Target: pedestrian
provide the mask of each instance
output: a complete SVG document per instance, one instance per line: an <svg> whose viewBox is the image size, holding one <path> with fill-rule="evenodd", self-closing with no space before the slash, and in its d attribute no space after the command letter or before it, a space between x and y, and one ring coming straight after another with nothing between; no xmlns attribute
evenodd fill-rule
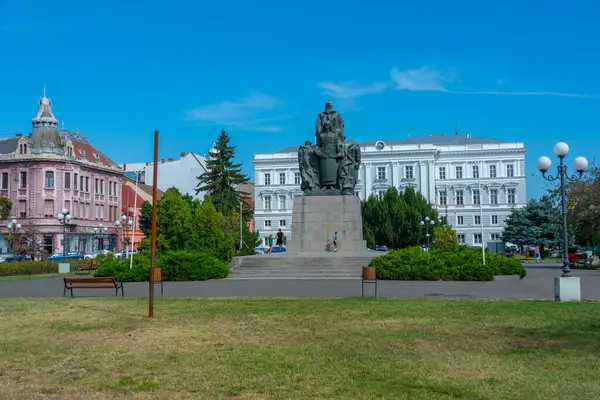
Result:
<svg viewBox="0 0 600 400"><path fill-rule="evenodd" d="M338 239L337 234L339 232L336 231L333 236L333 242L334 248L334 252L337 252L338 243Z"/></svg>
<svg viewBox="0 0 600 400"><path fill-rule="evenodd" d="M539 247L536 246L534 252L534 258L536 261L536 263L540 263L541 257L541 255Z"/></svg>
<svg viewBox="0 0 600 400"><path fill-rule="evenodd" d="M273 235L271 235L273 234L269 235L268 246L269 244L269 253L272 253L273 249Z"/></svg>
<svg viewBox="0 0 600 400"><path fill-rule="evenodd" d="M276 235L276 244L278 247L280 253L282 250L283 240L284 236L283 232L279 229Z"/></svg>

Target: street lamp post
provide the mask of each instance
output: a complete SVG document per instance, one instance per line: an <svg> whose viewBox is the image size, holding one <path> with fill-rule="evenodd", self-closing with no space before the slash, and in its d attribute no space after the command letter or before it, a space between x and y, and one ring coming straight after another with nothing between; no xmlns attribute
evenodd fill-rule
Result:
<svg viewBox="0 0 600 400"><path fill-rule="evenodd" d="M21 228L21 224L19 224L17 220L13 218L7 225L8 230L12 236L11 245L11 251L14 255L14 246L15 238L17 233Z"/></svg>
<svg viewBox="0 0 600 400"><path fill-rule="evenodd" d="M560 180L561 205L562 217L563 243L563 265L562 269L563 273L562 277L568 277L571 270L569 266L568 253L567 211L568 212L566 197L566 191L565 184L566 180L573 181L580 179L588 164L588 160L583 157L576 157L573 162L573 166L579 174L578 176L574 175L569 176L567 172L567 167L564 163L564 159L569 150L569 146L563 142L558 142L554 148L554 152L559 158L558 174L554 176L546 175L552 163L549 157L543 156L538 159L536 164L545 180L551 181Z"/></svg>
<svg viewBox="0 0 600 400"><path fill-rule="evenodd" d="M128 252L128 248L125 242L125 226L132 227L133 223L133 221L129 220L128 219L127 215L123 214L120 220L115 221L115 225L118 230L120 229L121 231L121 240L123 244L123 250L125 253L123 256L125 257Z"/></svg>
<svg viewBox="0 0 600 400"><path fill-rule="evenodd" d="M100 253L102 249L101 248L100 240L102 239L103 242L104 237L103 235L107 234L108 230L108 227L104 227L101 223L97 226L99 227L93 228L94 233L97 234L98 240L99 240L98 245L98 250Z"/></svg>
<svg viewBox="0 0 600 400"><path fill-rule="evenodd" d="M419 223L423 226L425 226L426 230L427 245L427 249L429 252L430 244L430 238L429 229L430 225L434 225L434 221L432 220L427 216Z"/></svg>
<svg viewBox="0 0 600 400"><path fill-rule="evenodd" d="M70 222L72 218L69 212L66 208L62 208L61 213L58 214L57 218L59 222L63 227L63 257L67 256L66 255L67 240L66 239L66 225Z"/></svg>

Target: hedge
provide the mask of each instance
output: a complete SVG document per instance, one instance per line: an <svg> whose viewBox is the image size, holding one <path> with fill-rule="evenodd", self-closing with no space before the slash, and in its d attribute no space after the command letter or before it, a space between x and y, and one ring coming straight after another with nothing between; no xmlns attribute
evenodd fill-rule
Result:
<svg viewBox="0 0 600 400"><path fill-rule="evenodd" d="M49 261L36 261L10 262L0 263L0 276L10 276L33 275L43 274L58 273L58 266L59 262L55 261ZM71 270L73 270L73 266L78 264L89 263L88 260L70 260L65 262L71 263Z"/></svg>
<svg viewBox="0 0 600 400"><path fill-rule="evenodd" d="M376 257L371 261L370 266L376 267L377 278L384 280L421 280L476 281L492 281L495 275L519 275L522 279L527 272L520 261L497 254L486 252L486 265L482 263L481 249L473 248L466 246L460 246L453 250L435 250L425 251L417 246L391 251L384 255Z"/></svg>
<svg viewBox="0 0 600 400"><path fill-rule="evenodd" d="M227 264L211 255L200 252L176 251L157 253L156 258L156 268L161 268L163 281L192 281L197 280L220 279L227 277L230 271ZM98 268L94 275L98 277L105 276L115 276L119 281L128 282L137 282L148 281L149 275L150 258L148 254L143 253L134 255L132 268L130 268L130 263L129 259L118 260L111 256L107 257L100 257L98 260Z"/></svg>

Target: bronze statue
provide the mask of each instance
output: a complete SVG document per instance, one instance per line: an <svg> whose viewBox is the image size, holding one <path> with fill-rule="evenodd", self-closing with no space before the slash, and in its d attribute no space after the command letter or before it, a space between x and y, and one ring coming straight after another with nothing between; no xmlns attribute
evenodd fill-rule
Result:
<svg viewBox="0 0 600 400"><path fill-rule="evenodd" d="M319 114L316 121L316 145L312 146L308 141L298 149L298 157L302 182L301 187L306 195L353 195L358 178L358 172L361 158L359 145L351 140L344 144L344 124L341 114L334 110L332 102L328 99L324 111Z"/></svg>

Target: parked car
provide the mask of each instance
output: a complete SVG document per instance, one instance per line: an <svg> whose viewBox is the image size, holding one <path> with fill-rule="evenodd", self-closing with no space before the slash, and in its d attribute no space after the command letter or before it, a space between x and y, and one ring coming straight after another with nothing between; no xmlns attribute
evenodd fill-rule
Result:
<svg viewBox="0 0 600 400"><path fill-rule="evenodd" d="M6 253L4 254L0 254L0 262L16 262L32 260L30 255L15 254L17 255L10 253Z"/></svg>
<svg viewBox="0 0 600 400"><path fill-rule="evenodd" d="M96 252L92 252L94 253L85 254L83 258L86 260L96 259L95 258L101 253Z"/></svg>
<svg viewBox="0 0 600 400"><path fill-rule="evenodd" d="M129 250L124 250L115 254L115 257L118 258L126 258L130 256L132 254L138 254L138 253L137 249L133 249L133 251Z"/></svg>
<svg viewBox="0 0 600 400"><path fill-rule="evenodd" d="M387 251L385 252L389 251L389 247L388 249L387 246L376 246L375 249L375 251Z"/></svg>
<svg viewBox="0 0 600 400"><path fill-rule="evenodd" d="M256 254L264 254L268 252L269 248L270 247L264 246L258 246L254 248L255 255Z"/></svg>
<svg viewBox="0 0 600 400"><path fill-rule="evenodd" d="M68 252L64 255L61 253L57 253L53 254L48 257L48 260L53 261L59 261L73 259L83 259L84 257L82 253L78 252Z"/></svg>

